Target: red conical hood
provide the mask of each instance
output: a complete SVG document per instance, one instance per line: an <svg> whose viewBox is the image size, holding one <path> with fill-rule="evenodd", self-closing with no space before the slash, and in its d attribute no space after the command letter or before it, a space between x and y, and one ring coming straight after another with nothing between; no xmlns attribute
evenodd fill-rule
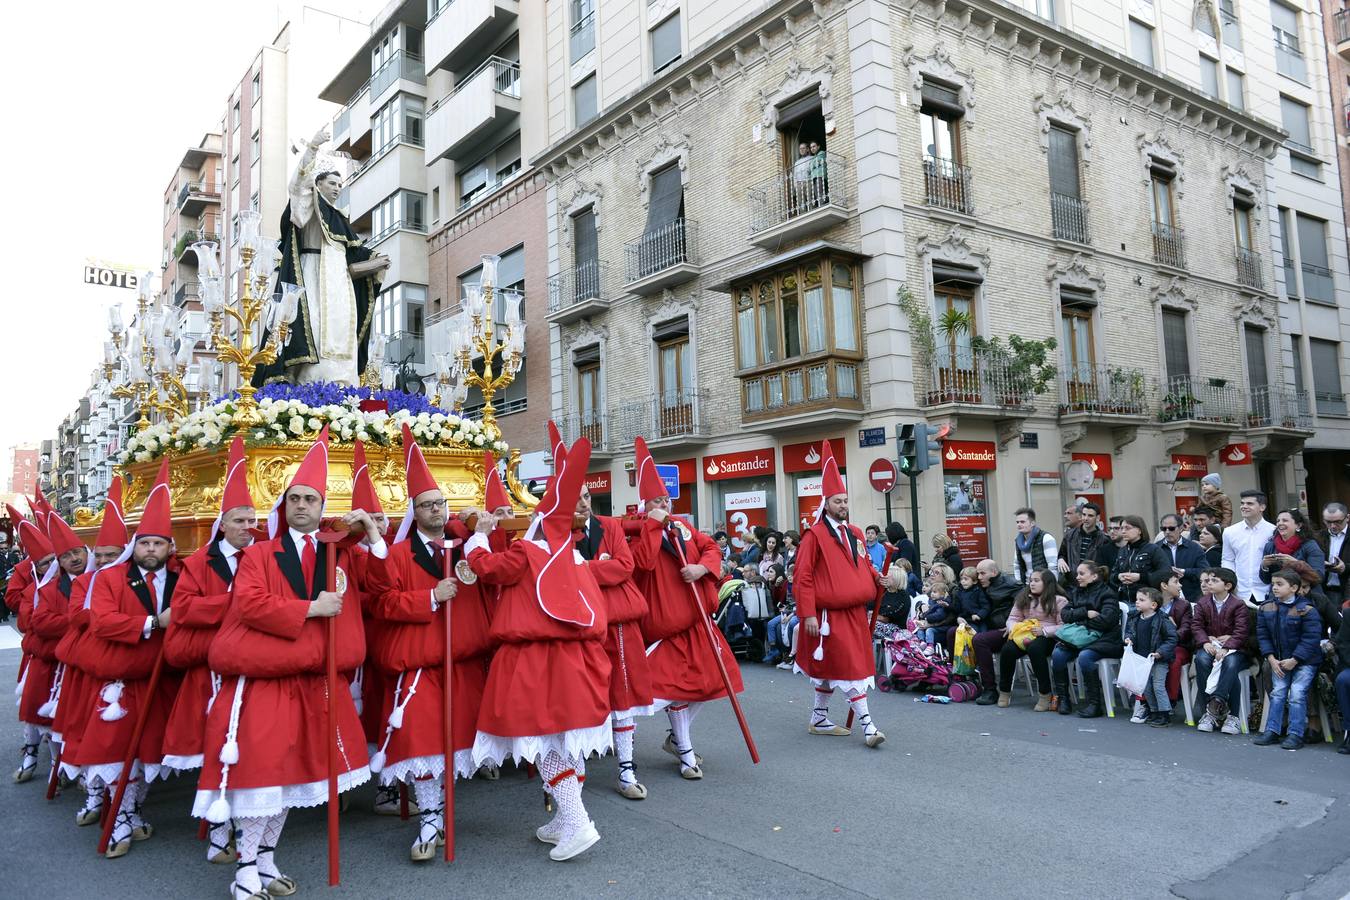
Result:
<svg viewBox="0 0 1350 900"><path fill-rule="evenodd" d="M485 485L485 501L484 506L487 511L494 511L502 507L510 508L512 504L497 467L496 460L491 452L485 451L484 455Z"/></svg>
<svg viewBox="0 0 1350 900"><path fill-rule="evenodd" d="M247 470L243 436L235 436L230 448L220 510L221 517L229 510L241 507L253 507L254 503L249 490L247 478Z"/></svg>
<svg viewBox="0 0 1350 900"><path fill-rule="evenodd" d="M54 514L54 510L44 496L39 483L34 483L35 492L30 505L36 525L47 538L51 537L48 533L48 518Z"/></svg>
<svg viewBox="0 0 1350 900"><path fill-rule="evenodd" d="M50 534L49 538L53 550L58 556L68 551L84 547L83 543L66 521L58 515L51 515L48 520Z"/></svg>
<svg viewBox="0 0 1350 900"><path fill-rule="evenodd" d="M357 440L354 445L353 456L353 485L351 506L353 510L362 510L370 514L383 514L384 512L369 472L363 442Z"/></svg>
<svg viewBox="0 0 1350 900"><path fill-rule="evenodd" d="M113 477L104 506L103 519L94 546L113 546L124 547L129 541L122 505L123 480L120 475Z"/></svg>
<svg viewBox="0 0 1350 900"><path fill-rule="evenodd" d="M6 504L9 517L14 529L14 533L22 544L26 555L34 563L54 553L52 546L40 529L32 522L23 517L12 505Z"/></svg>
<svg viewBox="0 0 1350 900"><path fill-rule="evenodd" d="M550 454L554 460L554 471L557 472L559 465L557 461L557 452L559 447L564 445L559 430L554 421L551 419L547 421L548 445Z"/></svg>
<svg viewBox="0 0 1350 900"><path fill-rule="evenodd" d="M822 500L840 494L847 494L847 490L837 462L834 458L830 442L827 440L822 442L821 459L822 482L821 495Z"/></svg>
<svg viewBox="0 0 1350 900"><path fill-rule="evenodd" d="M135 534L136 538L149 537L160 537L167 540L172 538L171 498L168 480L169 474L169 461L166 456L162 461L156 480L146 500L140 521L137 526Z"/></svg>
<svg viewBox="0 0 1350 900"><path fill-rule="evenodd" d="M413 436L406 420L403 424L403 443L405 454L405 467L408 497L411 505L418 495L431 490L440 490L430 471L420 447Z"/></svg>
<svg viewBox="0 0 1350 900"><path fill-rule="evenodd" d="M577 577L577 564L572 534L573 516L589 463L591 448L588 439L580 438L569 450L558 444L553 483L538 507L544 540L548 543L549 558L538 572L535 585L540 605L546 614L558 621L589 627L595 623L597 598L588 598L581 591Z"/></svg>
<svg viewBox="0 0 1350 900"><path fill-rule="evenodd" d="M635 448L637 473L636 477L639 494L640 505L652 500L669 495L669 491L659 475L644 439L640 436L635 438Z"/></svg>
<svg viewBox="0 0 1350 900"><path fill-rule="evenodd" d="M315 490L322 498L326 499L326 491L328 467L328 445L329 435L327 423L317 436L314 444L307 452L289 486L305 486Z"/></svg>

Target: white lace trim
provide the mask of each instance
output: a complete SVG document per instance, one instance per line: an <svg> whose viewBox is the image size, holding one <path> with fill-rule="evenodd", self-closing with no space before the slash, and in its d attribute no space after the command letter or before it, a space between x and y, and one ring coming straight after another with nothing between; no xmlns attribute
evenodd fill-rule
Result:
<svg viewBox="0 0 1350 900"><path fill-rule="evenodd" d="M112 789L122 772L122 762L83 766L82 770L87 784L96 788L105 787ZM143 776L147 783L166 779L177 772L158 763L147 763L138 771L139 762L133 761L133 770L138 778Z"/></svg>
<svg viewBox="0 0 1350 900"><path fill-rule="evenodd" d="M845 692L854 691L864 692L875 688L875 681L873 676L860 680L841 680L821 679L810 676L794 663L793 670L794 674L806 675L812 683L818 683L824 687L840 690Z"/></svg>
<svg viewBox="0 0 1350 900"><path fill-rule="evenodd" d="M383 786L389 786L407 780L427 778L440 778L444 773L444 755L429 755L406 759L395 763L386 764L379 774L379 783ZM472 749L454 751L454 773L456 778L472 778L478 767L474 762Z"/></svg>
<svg viewBox="0 0 1350 900"><path fill-rule="evenodd" d="M183 771L202 768L204 760L204 755L199 753L191 756L186 756L166 755L161 762L164 767L179 771Z"/></svg>
<svg viewBox="0 0 1350 900"><path fill-rule="evenodd" d="M655 703L645 706L633 707L626 710L612 712L612 717L620 719L651 716L663 708Z"/></svg>
<svg viewBox="0 0 1350 900"><path fill-rule="evenodd" d="M328 796L328 781L325 779L302 784L244 789L227 789L225 793L233 818L257 818L275 816L288 809L313 807L326 803ZM370 779L369 769L364 765L349 772L340 773L337 780L340 794L363 784ZM196 818L204 818L212 802L221 796L220 790L197 790L191 814Z"/></svg>
<svg viewBox="0 0 1350 900"><path fill-rule="evenodd" d="M567 759L588 757L593 753L604 755L612 751L612 725L608 714L602 723L593 727L574 729L560 733L512 737L500 736L478 731L473 748L473 757L478 766L490 762L499 766L508 758L521 762L535 763L552 751Z"/></svg>
<svg viewBox="0 0 1350 900"><path fill-rule="evenodd" d="M76 766L63 762L60 764L62 773L66 775L69 780L73 781L77 779L83 771L83 767Z"/></svg>

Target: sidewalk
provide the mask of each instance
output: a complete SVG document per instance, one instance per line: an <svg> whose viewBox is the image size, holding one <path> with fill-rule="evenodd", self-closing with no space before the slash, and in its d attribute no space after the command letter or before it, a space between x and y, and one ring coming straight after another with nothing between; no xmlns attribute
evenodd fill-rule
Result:
<svg viewBox="0 0 1350 900"><path fill-rule="evenodd" d="M0 651L14 649L18 649L21 644L21 636L11 623L6 623L0 626Z"/></svg>

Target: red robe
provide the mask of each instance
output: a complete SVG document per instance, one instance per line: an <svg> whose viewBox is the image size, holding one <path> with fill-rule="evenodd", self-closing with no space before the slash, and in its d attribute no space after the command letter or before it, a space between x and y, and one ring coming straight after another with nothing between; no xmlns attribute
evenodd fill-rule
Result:
<svg viewBox="0 0 1350 900"><path fill-rule="evenodd" d="M362 599L353 576L350 551L319 543L313 583L306 585L298 551L285 531L274 540L256 542L243 552L233 584L233 597L220 630L210 647L208 666L223 677L220 692L207 717L203 763L193 815L203 816L222 785L220 753L227 739L239 679L244 677L236 731L239 759L228 767L228 789L241 792L231 800L234 817L271 815L284 808L319 805L327 800L328 748L326 667L328 618L306 618L310 603L324 587L326 554L338 552L337 566L349 575L341 613L335 618L338 673L354 671L365 658ZM359 718L342 674L332 697L338 732L339 790L347 790L368 780L366 745Z"/></svg>
<svg viewBox="0 0 1350 900"><path fill-rule="evenodd" d="M36 563L29 559L25 559L14 569L7 584L5 596L5 603L16 616L15 627L23 637L21 641L21 658L17 676L18 682L23 682L32 659L29 619L32 610L33 586L37 579L35 573Z"/></svg>
<svg viewBox="0 0 1350 900"><path fill-rule="evenodd" d="M648 603L633 582L634 561L620 522L610 517L591 516L586 533L576 543L605 598L608 624L605 648L611 664L610 705L612 712L625 716L649 714L653 703L652 684L640 622L648 613Z"/></svg>
<svg viewBox="0 0 1350 900"><path fill-rule="evenodd" d="M490 634L497 647L490 667L476 730L483 734L506 738L552 735L606 726L611 712L609 701L610 663L603 647L607 624L598 586L584 566L578 567L576 576L582 591L597 599L594 622L588 628L556 620L542 610L535 584L538 572L549 559L548 552L530 541L516 540L500 553L476 547L467 556L480 584L500 586L500 596L492 612Z"/></svg>
<svg viewBox="0 0 1350 900"><path fill-rule="evenodd" d="M385 751L384 781L391 782L405 774L422 775L437 773L444 756L444 689L445 605L432 612L431 592L444 576L420 536L415 534L387 549L387 558L369 557L370 579L378 594L371 604L372 613L382 621L376 644L372 646L366 670L378 669L385 694L379 706L384 714L375 743ZM456 775L469 777L475 769L471 755L487 672L487 658L491 649L487 609L478 585L457 581L458 591L449 605L451 611L453 672L452 735ZM401 726L387 733L387 719L396 702L406 701ZM462 553L452 549L452 563L462 559ZM408 699L414 679L417 687Z"/></svg>
<svg viewBox="0 0 1350 900"><path fill-rule="evenodd" d="M92 694L95 688L93 681L83 667L80 658L80 649L87 636L89 612L84 605L92 573L85 573L74 579L68 604L66 629L56 648L56 658L64 667L56 712L52 726L53 733L60 735L63 743L63 754L78 741L90 711Z"/></svg>
<svg viewBox="0 0 1350 900"><path fill-rule="evenodd" d="M373 607L381 588L373 583L369 565L370 555L365 544L359 544L351 548L351 573L361 594L363 607L362 612L367 651L367 658L359 668L360 680L357 685L356 672L352 673L353 700L360 696L359 713L367 744L375 744L382 740L384 727L389 711L383 708L386 693L384 673L370 660L370 654L378 642L383 624L374 614Z"/></svg>
<svg viewBox="0 0 1350 900"><path fill-rule="evenodd" d="M25 641L31 648L31 656L19 705L19 721L50 728L53 719L39 714L39 710L51 697L58 662L56 649L66 630L69 598L72 588L71 577L62 571L41 589L37 606L30 609L27 622L28 630L25 634Z"/></svg>
<svg viewBox="0 0 1350 900"><path fill-rule="evenodd" d="M796 665L810 677L835 682L858 682L873 678L875 671L872 636L868 627L867 605L879 597L879 574L870 561L862 532L854 525L847 526L854 546L851 551L823 517L803 534L796 560L794 587L797 614L800 619L827 616L830 632L829 636L811 637L804 628L800 630ZM823 640L823 660L816 660L813 653Z"/></svg>
<svg viewBox="0 0 1350 900"><path fill-rule="evenodd" d="M712 635L735 692L744 690L738 665L725 638L709 617L717 610L717 581L721 564L721 551L711 537L690 529L690 538L683 538L678 531L669 531L654 519L648 518L630 545L635 562L634 580L640 592L647 598L650 610L640 626L645 639L653 643L648 652L654 695L661 707L673 701L710 701L727 695L705 631ZM681 578L681 546L687 563L705 566L709 573L691 585ZM696 594L699 608L693 603Z"/></svg>
<svg viewBox="0 0 1350 900"><path fill-rule="evenodd" d="M209 650L230 602L230 585L233 579L228 560L220 550L218 540L200 548L184 561L175 590L170 622L165 632L164 647L166 664L185 673L168 721L163 749L165 758L174 768L187 769L201 766L206 716L213 694L212 673L207 663Z"/></svg>
<svg viewBox="0 0 1350 900"><path fill-rule="evenodd" d="M163 630L155 629L145 638L146 619L156 611L140 569L132 561L98 571L91 600L89 631L79 656L95 685L86 703L85 724L79 741L71 746L66 761L75 766L113 767L94 776L108 782L119 772L142 707L149 706L148 718L133 757L148 766L160 764L165 726L179 680L177 674L165 667L154 697L149 695L149 679L163 642ZM122 682L122 691L119 703L126 715L112 721L103 720L101 713L109 704L102 699L102 688L113 682ZM171 609L177 576L169 570L160 606Z"/></svg>

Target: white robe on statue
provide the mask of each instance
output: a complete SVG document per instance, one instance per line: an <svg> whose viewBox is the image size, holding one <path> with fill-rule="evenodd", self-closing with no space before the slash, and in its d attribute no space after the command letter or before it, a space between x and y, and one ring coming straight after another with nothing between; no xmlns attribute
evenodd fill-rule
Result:
<svg viewBox="0 0 1350 900"><path fill-rule="evenodd" d="M303 281L308 318L319 359L317 363L298 365L292 374L296 383L335 382L356 386L359 382L357 363L357 307L344 244L328 240L316 203L312 153L306 153L289 185L291 220L298 230L301 244L306 249L319 249L321 253L304 253L300 255L300 274Z"/></svg>

